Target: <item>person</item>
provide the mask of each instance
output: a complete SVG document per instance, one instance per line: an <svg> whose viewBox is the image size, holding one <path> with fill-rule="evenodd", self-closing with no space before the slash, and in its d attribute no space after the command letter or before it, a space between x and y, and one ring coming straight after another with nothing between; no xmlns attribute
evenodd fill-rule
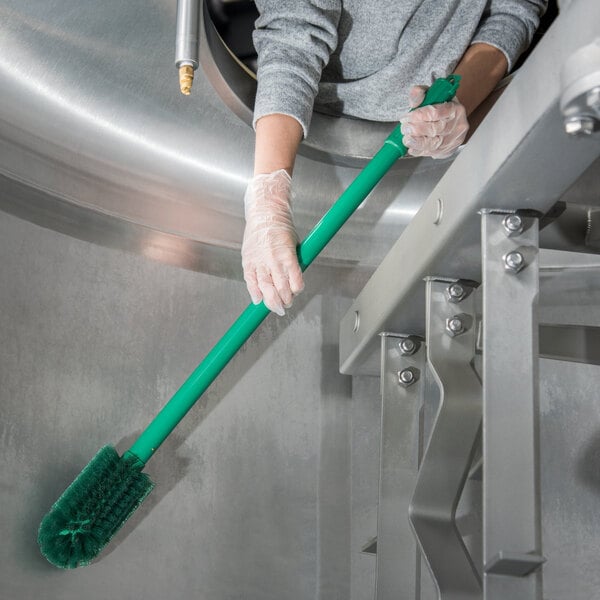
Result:
<svg viewBox="0 0 600 600"><path fill-rule="evenodd" d="M258 86L254 112L255 144L254 174L244 197L246 223L242 248L243 275L253 303L263 300L269 309L282 316L304 284L296 253L298 240L293 225L291 205L291 178L298 146L308 133L313 108L328 113L376 121L399 121L409 155L437 158L450 157L464 141L469 129L468 117L509 71L530 43L548 0L332 0L256 0L259 13L253 36L258 58ZM406 111L404 99L408 96L410 107L418 107L433 79L455 73L462 77L457 96L452 102Z"/></svg>

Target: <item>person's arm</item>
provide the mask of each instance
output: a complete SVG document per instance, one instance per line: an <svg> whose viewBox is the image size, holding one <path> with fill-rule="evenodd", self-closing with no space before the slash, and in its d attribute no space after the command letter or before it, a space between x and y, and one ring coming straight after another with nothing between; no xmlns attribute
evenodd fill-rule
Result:
<svg viewBox="0 0 600 600"><path fill-rule="evenodd" d="M292 219L291 196L291 176L298 147L302 138L307 135L321 73L337 43L337 26L341 11L341 0L257 0L256 4L260 14L253 37L258 57L258 82L253 121L256 132L254 174L248 185L244 199L246 223L242 248L242 262L246 284L253 302L258 304L262 299L269 309L281 316L303 286L302 274L296 254L297 237Z"/></svg>
<svg viewBox="0 0 600 600"><path fill-rule="evenodd" d="M242 262L247 288L254 304L263 300L269 309L281 316L291 304L294 296L303 290L304 284L296 253L297 237L292 219L291 202L291 177L298 147L303 135L303 128L298 120L288 115L276 113L264 116L256 122L256 133L254 175L248 186L244 199L246 223L242 248Z"/></svg>
<svg viewBox="0 0 600 600"><path fill-rule="evenodd" d="M302 127L297 119L288 115L276 113L264 116L256 122L256 129L254 171L255 175L275 172L280 169L285 169L291 177L298 148L303 136L303 131Z"/></svg>
<svg viewBox="0 0 600 600"><path fill-rule="evenodd" d="M461 76L461 80L457 95L459 102L465 107L466 115L470 115L493 90L508 71L508 62L504 53L496 47L483 43L476 43L469 47L454 70L455 73Z"/></svg>
<svg viewBox="0 0 600 600"><path fill-rule="evenodd" d="M455 101L432 107L426 107L412 112L401 120L405 144L412 156L429 156L435 158L449 157L465 140L470 127L467 117L479 106L505 74L511 70L519 56L530 44L540 19L548 4L548 0L494 0L489 2L469 46L454 71L463 77ZM424 96L423 88L415 87L410 92L411 107L418 106Z"/></svg>
<svg viewBox="0 0 600 600"><path fill-rule="evenodd" d="M483 43L470 45L453 72L462 77L456 98L451 102L426 107L412 112L401 120L404 142L408 149L408 153L413 156L428 156L434 158L445 158L450 156L465 140L469 131L469 122L467 117L480 105L506 73L508 64L505 54L496 47ZM411 107L417 106L422 102L427 87L416 86L411 89L410 96Z"/></svg>
<svg viewBox="0 0 600 600"><path fill-rule="evenodd" d="M337 27L341 12L341 0L255 0L260 17L256 20L253 40L257 55L257 90L254 109L253 125L266 116L285 115L295 118L301 124L303 136L307 135L312 114L314 99L317 93L322 72L338 42Z"/></svg>

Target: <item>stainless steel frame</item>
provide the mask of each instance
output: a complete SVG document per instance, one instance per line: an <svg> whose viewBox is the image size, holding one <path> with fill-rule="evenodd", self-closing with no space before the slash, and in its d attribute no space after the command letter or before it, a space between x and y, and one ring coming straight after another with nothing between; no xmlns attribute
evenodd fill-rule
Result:
<svg viewBox="0 0 600 600"><path fill-rule="evenodd" d="M440 600L464 600L481 598L481 583L474 563L463 541L456 523L456 511L472 461L481 425L481 383L472 366L475 352L477 331L474 294L465 282L461 288L468 291L466 297L456 304L449 296L449 289L457 282L430 278L427 282L427 361L440 389L441 399L431 435L419 471L409 511L410 520L423 555L437 586Z"/></svg>
<svg viewBox="0 0 600 600"><path fill-rule="evenodd" d="M505 209L530 208L546 214L561 197L586 195L590 180L597 183L600 176L600 136L575 137L566 135L559 106L563 89L561 82L561 62L595 40L600 29L600 4L594 0L580 0L559 16L474 135L432 192L421 209L403 233L343 318L340 327L340 368L343 373L378 373L377 341L380 331L410 331L423 336L425 325L425 288L422 278L435 274L481 281L480 232L478 212L482 207L499 205ZM588 168L587 187L566 192ZM354 331L355 313L360 314L360 327ZM589 198L590 203L597 203L599 198Z"/></svg>
<svg viewBox="0 0 600 600"><path fill-rule="evenodd" d="M507 213L503 211L484 211L482 217L483 311L483 528L484 600L542 600L542 576L539 567L546 561L541 553L541 529L539 477L538 326L536 309L539 287L538 218ZM521 226L515 231L509 231L507 219L513 219ZM518 269L510 259L515 256L523 259Z"/></svg>
<svg viewBox="0 0 600 600"><path fill-rule="evenodd" d="M419 589L421 559L409 523L408 514L411 496L416 480L420 458L422 430L421 423L425 374L425 349L424 340L410 336L385 333L381 335L381 356L382 360L381 387L382 398L379 497L377 533L376 600L392 598L399 600L414 600Z"/></svg>
<svg viewBox="0 0 600 600"><path fill-rule="evenodd" d="M597 363L596 321L564 320L547 309L541 328L538 323L538 299L541 283L547 293L561 277L568 290L570 272L580 282L600 267L597 251L595 214L600 186L600 135L596 132L600 117L594 110L600 63L594 59L600 25L600 4L591 0L579 0L563 12L416 215L342 319L340 330L340 365L343 373L375 375L380 358L377 345L379 331L403 331L426 336L429 368L437 375L442 401L419 473L409 515L422 551L437 586L437 598L497 600L543 600L542 499L540 489L540 430L538 362L540 355L561 360ZM470 555L457 526L455 513L469 472L483 481L480 555ZM461 296L460 289L449 293L449 284L458 280L483 282L479 289L462 300L467 309L450 301ZM387 432L382 461L403 449L407 439L394 438ZM482 458L472 465L482 415ZM391 565L397 556L386 556L378 546L378 562ZM394 495L381 498L388 520ZM552 568L563 569L555 544ZM404 518L404 503L396 501L397 520ZM593 343L588 350L581 342L588 334Z"/></svg>

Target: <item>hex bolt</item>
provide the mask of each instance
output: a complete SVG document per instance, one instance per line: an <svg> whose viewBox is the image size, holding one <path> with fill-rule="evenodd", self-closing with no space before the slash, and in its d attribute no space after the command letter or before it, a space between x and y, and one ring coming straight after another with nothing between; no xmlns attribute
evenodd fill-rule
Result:
<svg viewBox="0 0 600 600"><path fill-rule="evenodd" d="M449 302L453 303L457 303L463 300L466 296L467 292L463 286L459 283L454 283L447 287L446 291L447 297Z"/></svg>
<svg viewBox="0 0 600 600"><path fill-rule="evenodd" d="M568 135L577 136L590 135L595 131L596 121L593 117L581 115L583 116L576 116L565 119L564 123L565 131Z"/></svg>
<svg viewBox="0 0 600 600"><path fill-rule="evenodd" d="M451 317L446 320L446 332L452 337L457 336L465 332L465 325L462 318L456 314L455 316Z"/></svg>
<svg viewBox="0 0 600 600"><path fill-rule="evenodd" d="M517 251L511 251L505 255L503 259L505 268L505 270L515 273L517 273L524 268L525 264L525 260L523 254Z"/></svg>
<svg viewBox="0 0 600 600"><path fill-rule="evenodd" d="M420 374L418 370L412 367L408 367L398 372L398 381L399 385L406 387L413 385L419 378Z"/></svg>
<svg viewBox="0 0 600 600"><path fill-rule="evenodd" d="M417 351L419 347L419 343L410 338L404 338L399 343L399 348L402 355L407 356L413 355Z"/></svg>
<svg viewBox="0 0 600 600"><path fill-rule="evenodd" d="M507 234L510 237L522 233L523 229L523 222L521 217L515 214L511 214L506 216L503 221L503 225Z"/></svg>

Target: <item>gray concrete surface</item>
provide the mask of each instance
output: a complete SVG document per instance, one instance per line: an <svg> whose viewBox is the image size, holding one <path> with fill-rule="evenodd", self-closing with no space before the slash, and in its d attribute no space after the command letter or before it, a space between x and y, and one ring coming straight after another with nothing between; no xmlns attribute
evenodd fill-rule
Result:
<svg viewBox="0 0 600 600"><path fill-rule="evenodd" d="M337 336L339 319L349 303L341 298L304 295L283 320L270 316L146 467L157 485L145 504L122 529L95 564L72 571L61 571L48 564L38 552L35 535L42 515L99 448L109 443L124 451L246 305L247 299L243 283L168 267L145 258L94 246L38 227L0 212L0 521L0 599L5 600L109 600L267 600L348 599L350 582L350 378L337 374Z"/></svg>

